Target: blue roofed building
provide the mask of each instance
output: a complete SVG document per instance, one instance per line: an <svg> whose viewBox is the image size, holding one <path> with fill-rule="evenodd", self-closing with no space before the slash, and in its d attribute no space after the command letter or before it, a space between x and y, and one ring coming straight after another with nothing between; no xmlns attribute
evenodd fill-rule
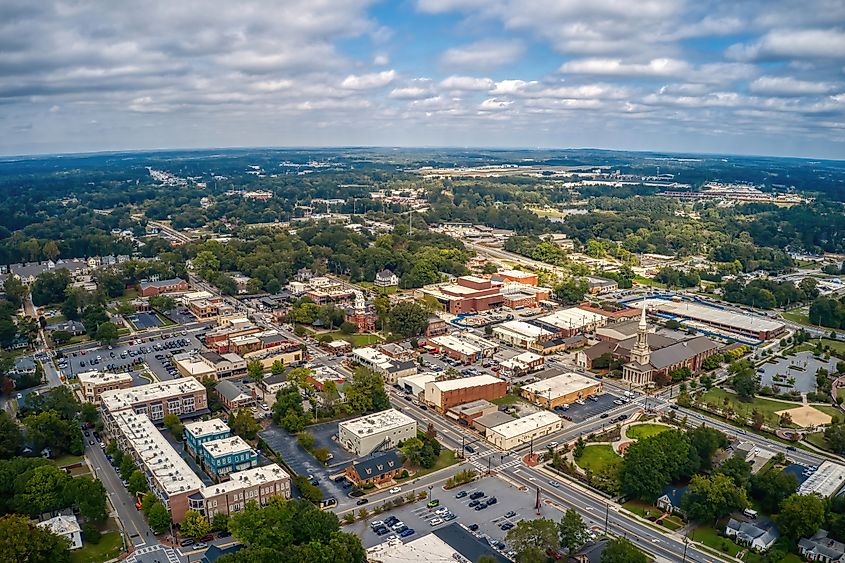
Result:
<svg viewBox="0 0 845 563"><path fill-rule="evenodd" d="M683 515L683 510L680 508L682 499L688 489L686 485L679 487L669 485L663 490L663 494L657 499L656 504L657 507L665 512L670 513L678 512Z"/></svg>

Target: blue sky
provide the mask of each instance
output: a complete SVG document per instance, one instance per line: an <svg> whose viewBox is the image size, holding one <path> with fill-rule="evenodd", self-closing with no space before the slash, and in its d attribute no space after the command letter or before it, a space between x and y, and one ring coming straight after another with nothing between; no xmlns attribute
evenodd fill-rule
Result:
<svg viewBox="0 0 845 563"><path fill-rule="evenodd" d="M659 0L348 0L192 0L143 2L7 0L0 5L0 154L188 147L369 145L600 148L785 155L845 158L845 3L840 0L771 1Z"/></svg>

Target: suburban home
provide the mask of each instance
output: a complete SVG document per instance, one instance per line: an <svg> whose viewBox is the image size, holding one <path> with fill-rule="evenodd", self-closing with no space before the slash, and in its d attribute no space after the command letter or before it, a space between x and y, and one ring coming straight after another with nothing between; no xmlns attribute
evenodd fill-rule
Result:
<svg viewBox="0 0 845 563"><path fill-rule="evenodd" d="M758 552L762 552L770 549L779 538L779 532L777 526L773 521L762 517L752 522L743 522L731 518L728 523L725 530L725 535L729 537L735 538L736 543L746 546Z"/></svg>
<svg viewBox="0 0 845 563"><path fill-rule="evenodd" d="M347 467L345 471L347 478L357 485L373 484L374 485L384 483L390 481L401 473L403 469L402 463L395 449L377 456L367 459L360 460Z"/></svg>
<svg viewBox="0 0 845 563"><path fill-rule="evenodd" d="M392 271L388 269L384 269L376 274L374 281L374 286L382 288L394 287L399 285L399 279Z"/></svg>
<svg viewBox="0 0 845 563"><path fill-rule="evenodd" d="M73 336L78 336L85 333L85 327L80 321L72 320L68 320L57 323L48 326L48 329L52 331L65 331L69 333Z"/></svg>
<svg viewBox="0 0 845 563"><path fill-rule="evenodd" d="M813 536L806 538L801 538L798 543L799 551L802 556L811 561L820 561L826 563L841 563L845 562L845 544L828 537L828 530L819 529Z"/></svg>
<svg viewBox="0 0 845 563"><path fill-rule="evenodd" d="M34 374L37 368L35 360L30 356L24 356L26 357L16 358L13 373L16 375L21 375Z"/></svg>
<svg viewBox="0 0 845 563"><path fill-rule="evenodd" d="M75 516L71 515L60 515L36 524L40 527L45 528L54 534L68 539L70 542L70 550L78 549L82 547L82 532Z"/></svg>
<svg viewBox="0 0 845 563"><path fill-rule="evenodd" d="M655 504L657 507L667 513L672 513L677 512L683 515L683 510L680 508L682 499L686 492L688 486L676 487L670 485L665 488L662 495L657 500Z"/></svg>
<svg viewBox="0 0 845 563"><path fill-rule="evenodd" d="M253 406L256 402L255 396L252 390L240 381L225 380L218 383L215 387L215 391L219 397L223 405L229 412L233 412L245 407Z"/></svg>
<svg viewBox="0 0 845 563"><path fill-rule="evenodd" d="M602 559L602 555L609 542L606 538L602 540L594 541L589 542L580 549L568 559L572 563L601 563Z"/></svg>

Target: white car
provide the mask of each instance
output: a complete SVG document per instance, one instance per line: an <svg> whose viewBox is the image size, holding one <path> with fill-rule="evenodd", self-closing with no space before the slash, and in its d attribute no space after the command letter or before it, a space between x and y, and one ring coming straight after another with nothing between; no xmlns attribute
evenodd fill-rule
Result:
<svg viewBox="0 0 845 563"><path fill-rule="evenodd" d="M400 521L398 522L397 522L392 526L390 527L394 530L398 530L404 528L405 526L404 522Z"/></svg>
<svg viewBox="0 0 845 563"><path fill-rule="evenodd" d="M438 516L442 516L449 512L448 508L444 507L443 507L436 509L435 514Z"/></svg>
<svg viewBox="0 0 845 563"><path fill-rule="evenodd" d="M558 442L557 441L553 441L548 444L547 445L548 448L554 448L558 446Z"/></svg>
<svg viewBox="0 0 845 563"><path fill-rule="evenodd" d="M437 517L430 521L430 525L433 526L435 526L443 523L444 522L441 518Z"/></svg>
<svg viewBox="0 0 845 563"><path fill-rule="evenodd" d="M372 522L371 522L370 526L374 529L384 525L384 522L380 520L376 520Z"/></svg>
<svg viewBox="0 0 845 563"><path fill-rule="evenodd" d="M402 488L397 486L392 488L389 491L390 494L393 494L401 492Z"/></svg>

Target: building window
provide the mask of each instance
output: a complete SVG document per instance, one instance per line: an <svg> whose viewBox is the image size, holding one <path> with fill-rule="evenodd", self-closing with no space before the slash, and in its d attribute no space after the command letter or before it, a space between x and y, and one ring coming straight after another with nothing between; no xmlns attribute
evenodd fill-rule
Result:
<svg viewBox="0 0 845 563"><path fill-rule="evenodd" d="M174 400L168 400L167 404L168 412L171 414L175 414L177 415L182 413L182 407L181 402L178 398Z"/></svg>

